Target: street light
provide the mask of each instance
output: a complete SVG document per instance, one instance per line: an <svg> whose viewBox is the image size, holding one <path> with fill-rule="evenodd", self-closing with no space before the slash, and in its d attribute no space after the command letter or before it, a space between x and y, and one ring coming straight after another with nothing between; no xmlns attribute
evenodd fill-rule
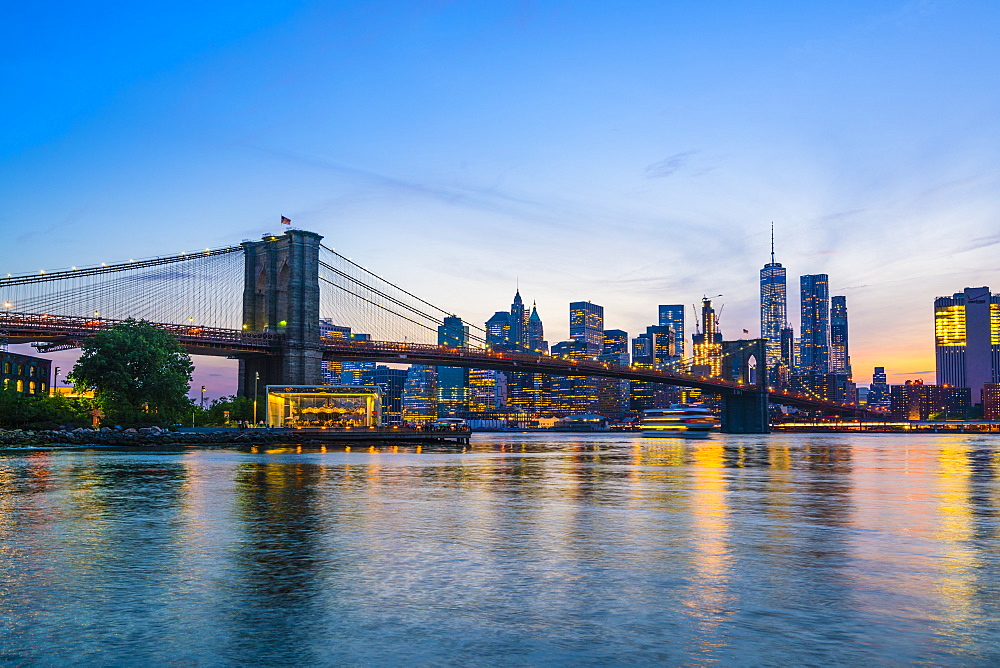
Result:
<svg viewBox="0 0 1000 668"><path fill-rule="evenodd" d="M202 384L201 389L201 407L203 411L205 407L205 398L206 386Z"/></svg>
<svg viewBox="0 0 1000 668"><path fill-rule="evenodd" d="M60 374L60 367L56 366L54 372L54 378L53 383L50 394L51 396L55 396L56 392L56 389L58 385L58 378Z"/></svg>
<svg viewBox="0 0 1000 668"><path fill-rule="evenodd" d="M256 427L257 423L257 413L258 391L259 371L255 373L254 397L253 402L253 426Z"/></svg>

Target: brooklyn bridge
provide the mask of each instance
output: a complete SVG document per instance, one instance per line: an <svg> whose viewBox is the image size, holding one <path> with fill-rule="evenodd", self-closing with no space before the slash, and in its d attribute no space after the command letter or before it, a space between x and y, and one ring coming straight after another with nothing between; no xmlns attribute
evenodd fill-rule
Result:
<svg viewBox="0 0 1000 668"><path fill-rule="evenodd" d="M818 398L767 388L764 374L752 372L758 360L765 360L764 339L749 339L727 346L722 362L723 378L705 377L683 371L645 368L562 358L528 351L510 352L491 349L482 330L471 325L470 344L459 348L434 345L437 329L452 312L405 290L323 244L321 234L296 229L222 248L0 278L0 329L10 343L31 343L40 353L77 347L89 336L126 318L146 319L175 334L191 354L224 356L239 359L239 395L253 395L255 385L320 385L322 360L365 360L404 364L421 364L555 375L617 378L693 388L721 395L723 430L732 433L768 433L770 404L792 406L847 417L880 419L882 415L858 406L833 403ZM371 341L321 336L320 321L325 318L371 335Z"/></svg>

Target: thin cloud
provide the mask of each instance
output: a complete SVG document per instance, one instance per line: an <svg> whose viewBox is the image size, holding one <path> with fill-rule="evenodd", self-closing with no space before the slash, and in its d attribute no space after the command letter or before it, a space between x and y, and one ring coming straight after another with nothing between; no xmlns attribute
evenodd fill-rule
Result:
<svg viewBox="0 0 1000 668"><path fill-rule="evenodd" d="M692 156L699 152L696 150L690 150L674 154L659 162L651 164L645 168L644 173L646 178L665 178L671 176L687 164Z"/></svg>
<svg viewBox="0 0 1000 668"><path fill-rule="evenodd" d="M934 370L924 370L926 371L904 372L896 372L888 375L898 376L915 375L926 375L930 374L935 373Z"/></svg>

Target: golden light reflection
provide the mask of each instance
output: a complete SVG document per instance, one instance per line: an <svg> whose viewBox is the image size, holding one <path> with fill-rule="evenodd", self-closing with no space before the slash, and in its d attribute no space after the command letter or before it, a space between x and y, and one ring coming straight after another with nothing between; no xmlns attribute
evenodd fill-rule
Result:
<svg viewBox="0 0 1000 668"><path fill-rule="evenodd" d="M685 605L698 620L697 628L702 636L702 653L709 653L716 644L717 630L733 610L732 596L729 590L732 557L729 546L729 507L727 501L727 479L724 448L720 442L710 442L691 446L692 465L690 469L692 479L690 505L692 528L691 543L695 552L693 558L694 582Z"/></svg>
<svg viewBox="0 0 1000 668"><path fill-rule="evenodd" d="M964 626L975 616L974 601L976 596L974 579L978 561L971 543L974 533L971 494L968 442L963 439L948 439L940 449L937 480L939 485L938 494L940 522L936 537L945 543L942 553L944 559L941 563L939 589L947 621L956 626Z"/></svg>

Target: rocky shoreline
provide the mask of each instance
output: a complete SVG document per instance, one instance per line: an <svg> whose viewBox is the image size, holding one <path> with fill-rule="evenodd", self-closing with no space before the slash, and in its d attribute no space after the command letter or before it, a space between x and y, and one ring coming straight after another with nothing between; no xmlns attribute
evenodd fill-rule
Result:
<svg viewBox="0 0 1000 668"><path fill-rule="evenodd" d="M177 432L155 427L121 430L106 428L99 430L80 428L69 430L0 430L0 448L17 448L35 446L126 446L200 445L265 444L289 441L289 435L262 429L222 431L216 432Z"/></svg>

